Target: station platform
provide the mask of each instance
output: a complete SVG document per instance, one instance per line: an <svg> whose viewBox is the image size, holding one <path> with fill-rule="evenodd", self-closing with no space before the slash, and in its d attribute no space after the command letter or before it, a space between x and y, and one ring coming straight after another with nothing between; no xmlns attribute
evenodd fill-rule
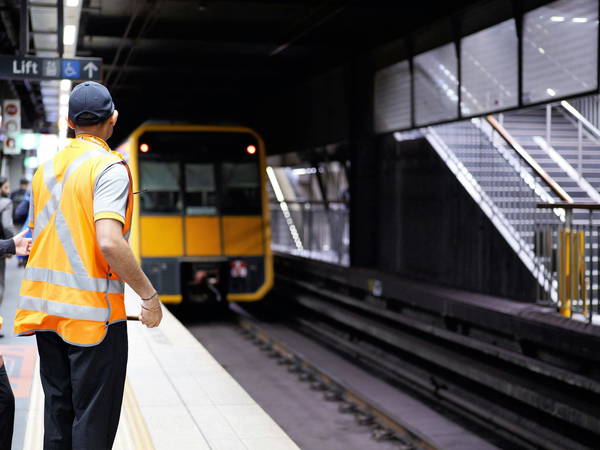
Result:
<svg viewBox="0 0 600 450"><path fill-rule="evenodd" d="M164 318L159 328L149 329L136 321L128 321L129 353L127 376L120 423L113 448L126 450L177 449L221 449L290 450L299 448L285 432L254 400L165 307ZM39 376L35 337L16 337L12 335L13 318L16 307L20 282L23 271L17 268L16 257L7 262L7 283L4 301L0 308L0 313L4 318L4 338L0 339L0 351L3 355L16 399L15 429L12 450L42 450L43 424L43 393ZM128 315L139 314L138 300L132 290L127 290L126 297Z"/></svg>

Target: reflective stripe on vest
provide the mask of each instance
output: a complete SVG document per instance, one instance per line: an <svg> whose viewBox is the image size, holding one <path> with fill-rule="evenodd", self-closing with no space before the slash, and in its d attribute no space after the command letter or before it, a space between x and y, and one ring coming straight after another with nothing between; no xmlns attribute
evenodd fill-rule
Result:
<svg viewBox="0 0 600 450"><path fill-rule="evenodd" d="M72 173L91 158L105 155L104 150L93 149L82 154L69 164L60 183L56 177L53 168L54 160L48 160L44 166L44 182L48 191L51 195L44 207L34 219L34 241L48 225L54 214L54 225L57 235L66 254L74 274L45 268L27 267L25 271L24 279L28 281L47 283L80 290L110 294L122 294L124 290L124 284L118 280L91 277L86 270L72 238L71 233L60 207L60 201L64 186ZM32 310L66 318L97 321L104 322L109 315L111 309L76 305L26 296L20 299L18 307L25 310Z"/></svg>
<svg viewBox="0 0 600 450"><path fill-rule="evenodd" d="M51 195L51 197L35 219L34 235L34 239L39 235L49 222L53 214L58 208L63 186L74 171L86 161L95 156L102 156L104 151L98 150L92 150L81 155L70 164L64 175L62 183L59 183L58 179L54 176L53 165L54 161L51 159L44 164L44 181L48 191Z"/></svg>
<svg viewBox="0 0 600 450"><path fill-rule="evenodd" d="M49 315L72 319L104 322L109 315L109 308L102 308L69 304L57 301L47 300L34 297L20 297L19 309L38 311Z"/></svg>
<svg viewBox="0 0 600 450"><path fill-rule="evenodd" d="M45 282L65 287L94 292L107 292L110 294L122 294L124 291L124 285L122 281L103 278L96 278L74 274L67 273L50 269L30 267L25 268L24 280L39 282Z"/></svg>

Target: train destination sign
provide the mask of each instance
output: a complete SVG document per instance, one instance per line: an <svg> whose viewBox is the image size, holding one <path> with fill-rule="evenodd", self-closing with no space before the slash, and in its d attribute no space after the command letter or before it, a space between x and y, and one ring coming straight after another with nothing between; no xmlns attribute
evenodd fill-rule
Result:
<svg viewBox="0 0 600 450"><path fill-rule="evenodd" d="M102 77L102 58L49 58L31 57L27 56L23 57L10 55L0 55L0 79L54 80L61 79L68 79L76 81L101 81Z"/></svg>

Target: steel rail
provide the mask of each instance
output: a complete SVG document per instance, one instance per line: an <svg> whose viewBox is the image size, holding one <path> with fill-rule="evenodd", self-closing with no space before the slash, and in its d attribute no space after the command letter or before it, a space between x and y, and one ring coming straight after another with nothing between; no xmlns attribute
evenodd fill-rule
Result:
<svg viewBox="0 0 600 450"><path fill-rule="evenodd" d="M311 375L316 385L321 386L323 390L333 392L336 398L348 404L349 410L362 414L372 419L378 426L379 430L388 430L400 440L408 444L413 448L434 450L438 448L433 442L409 425L402 423L397 419L373 402L357 393L347 386L343 382L288 346L274 338L250 319L238 314L238 323L244 332L254 338L257 344L266 350L271 351L285 363L298 365L298 370L303 370Z"/></svg>
<svg viewBox="0 0 600 450"><path fill-rule="evenodd" d="M443 408L458 415L504 440L520 447L577 448L589 445L593 428L586 424L579 428L579 418L584 416L591 421L596 421L587 401L600 393L600 384L591 378L558 368L544 361L506 350L442 328L432 333L431 323L411 323L410 314L398 320L401 313L384 298L364 299L360 293L355 297L343 287L348 280L326 274L330 284L320 282L327 277L313 272L314 286L307 286L311 279L287 264L278 277L282 296L291 297L300 308L297 320L309 335L326 342L344 354L412 389L435 401ZM564 422L565 434L545 421L555 419ZM545 398L551 399L561 411L570 411L566 415L558 414L546 404ZM550 384L531 389L539 378L546 380ZM543 421L536 415L538 411L553 417ZM570 389L574 397L564 397L564 389ZM474 383L481 391L473 392Z"/></svg>
<svg viewBox="0 0 600 450"><path fill-rule="evenodd" d="M315 294L325 296L342 304L362 310L366 313L370 313L383 319L390 319L402 326L442 339L446 341L497 359L551 378L563 383L588 390L600 394L600 382L590 378L581 376L560 368L524 355L519 354L485 342L479 342L457 333L447 331L432 324L424 324L408 319L400 313L383 309L321 286L313 285L307 282L296 280L279 273L278 278L285 282L292 284Z"/></svg>
<svg viewBox="0 0 600 450"><path fill-rule="evenodd" d="M547 186L564 202L569 203L574 203L573 199L533 158L492 115L486 115L486 120L492 127L504 140L534 172L538 177L542 179Z"/></svg>

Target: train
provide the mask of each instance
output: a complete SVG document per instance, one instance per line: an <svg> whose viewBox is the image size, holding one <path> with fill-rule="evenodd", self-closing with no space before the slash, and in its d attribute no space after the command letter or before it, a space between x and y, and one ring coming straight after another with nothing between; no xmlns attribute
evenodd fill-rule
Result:
<svg viewBox="0 0 600 450"><path fill-rule="evenodd" d="M273 257L270 244L271 234L267 190L265 145L259 134L250 128L237 126L144 123L132 132L117 149L128 163L132 174L134 193L133 223L130 244L143 269L158 291L163 302L175 304L184 302L205 303L251 302L263 299L273 286Z"/></svg>

